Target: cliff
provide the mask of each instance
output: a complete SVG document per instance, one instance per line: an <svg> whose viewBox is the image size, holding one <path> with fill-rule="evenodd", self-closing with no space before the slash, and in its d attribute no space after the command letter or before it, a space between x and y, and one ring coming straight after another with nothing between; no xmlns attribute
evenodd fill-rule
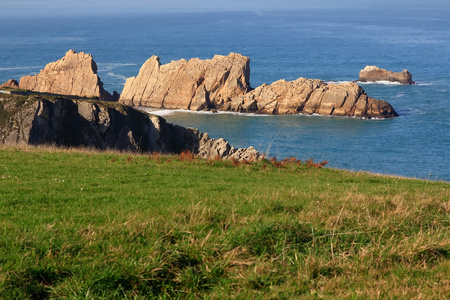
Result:
<svg viewBox="0 0 450 300"><path fill-rule="evenodd" d="M0 85L0 88L6 88L19 89L19 84L15 79L11 79L9 80L4 83Z"/></svg>
<svg viewBox="0 0 450 300"><path fill-rule="evenodd" d="M229 56L216 56L211 60L201 60L197 59L175 61L161 66L158 56L154 56L147 60L141 68L137 77L128 78L118 102L130 105L172 109L201 110L216 110L238 112L273 114L295 114L299 113L357 117L362 118L392 118L398 115L389 103L368 97L365 91L355 83L339 84L327 84L322 81L302 78L292 81L279 80L270 85L265 84L251 91L249 84L249 58L232 52Z"/></svg>
<svg viewBox="0 0 450 300"><path fill-rule="evenodd" d="M249 79L249 58L235 53L231 53L227 56L216 55L212 60L201 60L197 58L186 60L173 61L169 64L161 65L159 57L153 56L144 63L136 77L132 77L127 79L122 93L118 102L130 105L175 109L198 110L219 106L233 98L244 94L250 90Z"/></svg>
<svg viewBox="0 0 450 300"><path fill-rule="evenodd" d="M125 150L143 152L180 153L184 150L189 150L199 157L209 159L219 158L228 159L233 158L237 160L259 159L261 155L253 147L237 149L230 146L228 142L223 139L211 139L206 133L202 133L195 129L169 124L163 118L136 110L131 107L115 103L75 99L67 97L51 97L37 94L30 96L20 96L4 95L0 97L0 142L10 144L21 144L42 145L49 144L67 147L86 147L100 149L106 149Z"/></svg>
<svg viewBox="0 0 450 300"><path fill-rule="evenodd" d="M25 76L20 79L19 88L39 92L51 93L65 95L71 95L85 97L97 97L101 100L115 100L108 92L103 89L103 84L97 74L97 66L91 55L83 52L77 53L73 50L69 50L63 58L55 62L50 63L38 74L31 76Z"/></svg>
<svg viewBox="0 0 450 300"><path fill-rule="evenodd" d="M368 118L392 118L398 115L389 103L369 97L363 89L355 83L339 84L327 84L319 80L302 78L292 81L279 80L269 85L265 84L252 90L249 83L250 75L249 58L232 52L227 56L216 55L211 60L201 60L197 58L175 61L161 66L159 57L153 56L146 61L141 68L138 75L127 79L120 97L116 93L112 96L103 89L103 84L97 74L97 67L91 55L71 50L62 59L49 64L38 75L22 77L18 85L20 89L56 94L93 97L103 100L116 100L127 105L169 109L202 110L214 110L270 114L295 114L299 113ZM366 67L360 74L360 81L377 80L394 80L413 83L410 72L395 73L374 67ZM11 80L3 84L9 87L17 88L17 81Z"/></svg>
<svg viewBox="0 0 450 300"><path fill-rule="evenodd" d="M412 74L406 69L401 72L396 72L390 71L383 69L381 69L375 66L367 66L362 70L360 72L358 81L363 82L372 82L383 81L396 82L402 84L410 85L414 85L416 83L412 79Z"/></svg>
<svg viewBox="0 0 450 300"><path fill-rule="evenodd" d="M356 117L363 118L389 118L398 116L391 105L384 101L370 98L360 86L354 83L336 84L326 84L319 80L300 78L293 81L280 80L270 85L265 84L242 96L238 97L227 103L219 109L240 112L250 112L268 114L296 114L298 113Z"/></svg>

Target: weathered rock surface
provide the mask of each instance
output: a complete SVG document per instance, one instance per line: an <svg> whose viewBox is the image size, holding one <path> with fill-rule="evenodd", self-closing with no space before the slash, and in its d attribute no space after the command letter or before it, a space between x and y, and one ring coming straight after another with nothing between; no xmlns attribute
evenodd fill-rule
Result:
<svg viewBox="0 0 450 300"><path fill-rule="evenodd" d="M253 90L249 87L249 58L232 52L229 56L216 56L211 60L201 60L197 59L174 61L161 67L158 56L152 57L144 63L137 77L128 78L119 101L129 105L173 109L200 110L216 110L238 112L272 114L295 114L299 113L341 116L351 116L363 118L389 118L399 116L387 102L368 97L363 89L355 83L339 84L327 84L319 80L300 78L294 81L279 80L270 85L265 84Z"/></svg>
<svg viewBox="0 0 450 300"><path fill-rule="evenodd" d="M201 60L197 58L186 60L173 61L169 64L161 65L159 56L153 56L144 63L136 77L132 77L127 79L122 93L118 102L130 105L175 109L198 110L220 106L236 97L244 94L250 90L249 79L249 58L235 53L231 53L227 56L216 55L212 60Z"/></svg>
<svg viewBox="0 0 450 300"><path fill-rule="evenodd" d="M5 87L17 89L19 88L19 86L18 82L14 79L11 79L9 80L4 83L0 85L0 88L4 88Z"/></svg>
<svg viewBox="0 0 450 300"><path fill-rule="evenodd" d="M40 145L49 144L68 147L87 147L99 149L107 149L126 150L144 152L179 153L185 150L190 150L199 157L216 159L217 158L227 159L232 157L237 160L252 159L258 160L261 156L252 146L247 149L236 149L232 147L223 139L210 139L207 133L202 133L195 129L169 124L163 118L136 110L129 106L111 103L105 104L104 102L72 99L65 97L52 98L34 95L27 100L16 100L12 95L5 95L5 99L0 104L0 115L9 116L0 120L0 142L11 144L25 144Z"/></svg>
<svg viewBox="0 0 450 300"><path fill-rule="evenodd" d="M19 86L21 89L25 89L33 91L66 95L71 95L85 97L97 97L101 100L113 100L111 95L103 89L103 84L97 74L97 66L91 55L83 52L77 53L73 50L69 50L63 58L55 62L49 63L39 74L32 76L25 76L20 79Z"/></svg>
<svg viewBox="0 0 450 300"><path fill-rule="evenodd" d="M174 61L161 66L159 57L153 56L144 63L136 77L127 78L121 97L116 93L112 96L103 89L103 85L96 73L97 67L91 55L70 50L61 60L49 64L38 75L21 77L19 88L35 91L66 95L97 97L103 100L111 100L119 98L119 102L129 105L173 109L200 110L211 110L271 114L295 114L299 113L368 118L389 118L399 116L389 103L368 97L364 90L355 83L339 84L327 84L319 80L300 78L291 82L280 80L269 85L265 84L253 90L249 84L250 73L249 58L232 52L227 56L216 55L210 60L195 59ZM413 84L410 73L406 70L400 73L395 73L374 67L366 67L360 74L360 81L377 80L387 80ZM9 81L5 84L14 87L17 82Z"/></svg>
<svg viewBox="0 0 450 300"><path fill-rule="evenodd" d="M301 78L291 81L279 80L270 85L265 84L244 95L234 99L220 108L222 110L241 112L272 114L298 114L296 113L342 116L348 116L364 118L391 118L399 115L394 110L391 105L384 101L370 98L360 86L355 83L335 84L327 84L319 80Z"/></svg>
<svg viewBox="0 0 450 300"><path fill-rule="evenodd" d="M411 73L406 69L401 72L396 72L390 71L383 69L381 69L375 66L367 66L362 70L360 72L358 81L365 82L373 82L382 81L397 82L403 84L409 85L413 85L416 83L412 79Z"/></svg>

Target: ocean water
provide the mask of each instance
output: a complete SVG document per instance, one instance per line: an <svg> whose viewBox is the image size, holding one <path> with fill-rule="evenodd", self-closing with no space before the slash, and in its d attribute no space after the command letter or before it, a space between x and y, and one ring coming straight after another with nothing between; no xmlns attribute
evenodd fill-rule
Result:
<svg viewBox="0 0 450 300"><path fill-rule="evenodd" d="M302 159L327 160L330 167L437 180L450 181L450 11L433 9L405 9L309 9L285 12L244 12L156 14L146 13L131 15L98 16L30 17L23 18L2 16L0 23L0 82L39 72L49 62L58 60L70 49L91 53L98 66L98 73L108 91L121 91L126 78L137 75L141 65L152 55L159 55L163 64L183 58L198 57L202 59L212 58L216 54L226 55L233 51L251 57L251 86L255 87L281 79L292 80L302 77L343 82L357 79L359 71L369 64L395 71L409 69L418 85L408 86L382 83L361 85L372 98L387 100L401 116L388 120L373 120L303 115L275 116L199 113L176 111L159 111L169 122L198 128L216 138L223 137L236 147L254 146L258 150L279 158L294 156Z"/></svg>

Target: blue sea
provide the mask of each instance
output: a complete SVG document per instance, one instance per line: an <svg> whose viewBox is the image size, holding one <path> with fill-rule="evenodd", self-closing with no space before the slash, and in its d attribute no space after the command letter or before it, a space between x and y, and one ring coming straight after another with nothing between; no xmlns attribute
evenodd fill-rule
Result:
<svg viewBox="0 0 450 300"><path fill-rule="evenodd" d="M4 15L0 19L0 82L39 72L49 62L59 60L69 49L92 54L98 66L98 72L107 90L120 92L127 77L136 76L142 64L153 55L161 56L161 63L196 57L207 60L217 54L226 55L233 51L251 57L251 86L255 87L281 79L292 80L302 77L332 81L345 82L357 79L359 71L367 65L373 65L398 72L408 68L418 85L410 86L382 83L361 85L371 97L388 101L401 116L395 119L379 120L297 115L275 116L199 113L176 111L159 111L169 122L197 128L215 138L223 137L236 147L252 146L270 156L281 158L292 156L302 159L327 160L330 167L435 180L450 181L450 10L407 8L382 9L347 8L343 9L307 9L298 11L197 13L147 13L122 15L31 17L22 18Z"/></svg>

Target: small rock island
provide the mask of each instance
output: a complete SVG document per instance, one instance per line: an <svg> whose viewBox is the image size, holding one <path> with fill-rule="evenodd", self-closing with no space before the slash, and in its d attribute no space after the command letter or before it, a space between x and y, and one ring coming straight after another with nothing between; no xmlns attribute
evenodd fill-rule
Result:
<svg viewBox="0 0 450 300"><path fill-rule="evenodd" d="M407 85L415 85L415 83L412 79L412 74L406 69L401 72L396 72L390 71L374 66L367 66L362 70L360 72L358 81L363 82L372 82L383 81L394 82Z"/></svg>

